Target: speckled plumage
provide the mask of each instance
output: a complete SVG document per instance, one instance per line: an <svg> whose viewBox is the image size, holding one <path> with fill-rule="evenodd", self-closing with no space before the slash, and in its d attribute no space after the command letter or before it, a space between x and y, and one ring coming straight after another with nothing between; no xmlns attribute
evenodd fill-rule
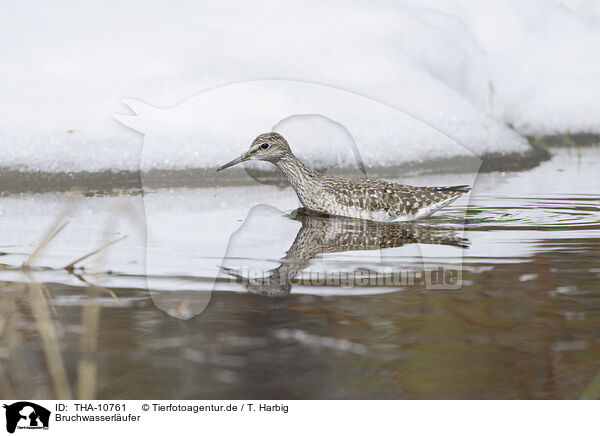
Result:
<svg viewBox="0 0 600 436"><path fill-rule="evenodd" d="M470 190L466 185L446 187L416 187L389 182L382 180L347 178L324 175L313 170L293 155L286 140L279 134L273 132L260 135L254 140L248 152L237 159L223 166L220 170L245 160L256 159L270 161L285 174L303 206L307 209L320 213L378 221L409 221L429 216Z"/></svg>

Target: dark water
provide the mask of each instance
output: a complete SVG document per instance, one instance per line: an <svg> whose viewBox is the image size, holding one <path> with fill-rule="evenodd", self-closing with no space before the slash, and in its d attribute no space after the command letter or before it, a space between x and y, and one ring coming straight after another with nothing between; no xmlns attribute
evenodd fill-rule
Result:
<svg viewBox="0 0 600 436"><path fill-rule="evenodd" d="M48 260L28 271L16 268L14 262L36 246L5 244L0 247L0 314L0 398L89 398L110 399L161 398L267 399L384 398L410 399L431 398L600 398L600 207L599 146L580 148L551 148L552 160L523 172L480 174L469 202L457 203L432 219L414 225L390 227L344 221L331 223L320 218L276 218L291 236L281 259L262 256L279 275L274 281L236 279L234 269L222 270L205 310L193 317L169 315L169 306L180 313L192 311L197 298L212 288L211 276L199 271L194 281L208 283L198 292L172 290L184 276L173 271L163 291L147 291L131 286L86 286L82 279L94 284L102 281L85 270L67 271L49 266L52 262L52 245L47 250ZM347 271L377 277L409 270L435 271L439 268L460 271L459 280L439 287L417 277L410 283L366 281L353 289L335 281L315 284L307 270L332 272L338 280ZM258 253L267 249L267 238L247 220L236 235L252 234L250 243ZM114 283L127 283L127 270L111 271ZM199 256L199 270L220 261ZM231 236L228 251L244 245ZM74 252L55 255L75 260Z"/></svg>

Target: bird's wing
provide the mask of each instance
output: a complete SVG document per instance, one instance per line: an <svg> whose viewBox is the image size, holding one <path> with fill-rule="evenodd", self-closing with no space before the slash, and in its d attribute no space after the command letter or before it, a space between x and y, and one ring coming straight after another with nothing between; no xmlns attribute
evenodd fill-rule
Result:
<svg viewBox="0 0 600 436"><path fill-rule="evenodd" d="M446 187L415 187L407 185L402 185L381 180L358 179L342 183L338 180L334 185L323 187L337 202L342 205L358 207L373 211L392 211L398 214L415 214L425 206L443 204L458 197L471 189L465 185Z"/></svg>

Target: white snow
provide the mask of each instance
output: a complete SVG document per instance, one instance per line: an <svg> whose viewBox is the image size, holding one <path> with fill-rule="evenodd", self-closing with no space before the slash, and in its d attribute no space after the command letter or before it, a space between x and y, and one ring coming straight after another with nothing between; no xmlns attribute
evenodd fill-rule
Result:
<svg viewBox="0 0 600 436"><path fill-rule="evenodd" d="M504 125L511 124L518 133L539 135L584 132L600 133L600 5L592 0L535 1L412 0L407 2L331 2L305 1L300 5L282 2L160 2L128 3L109 1L98 5L60 1L15 3L3 8L0 18L0 167L20 168L26 171L138 170L143 138L116 121L111 114L128 112L120 102L127 98L160 108L184 108L199 100L207 90L241 82L274 79L317 84L341 90L403 111L436 128L430 129L402 114L403 131L396 127L387 135L370 122L377 117L365 115L363 123L343 127L360 129L366 141L357 148L372 165L395 165L408 161L458 155L466 149L474 153L526 151L525 141ZM197 166L214 167L246 147L252 139L245 127L227 121L218 106L218 117L196 119L200 129L188 137L168 135L169 142L146 162L169 168ZM202 125L227 126L235 138L245 138L236 148L226 141L212 144L219 152L204 148ZM319 146L302 146L307 159L329 166L337 156L324 157L318 162ZM341 149L346 146L331 139L326 146ZM263 110L263 104L257 99L252 117ZM389 145L375 141L379 137L389 139ZM247 106L242 93L237 99Z"/></svg>

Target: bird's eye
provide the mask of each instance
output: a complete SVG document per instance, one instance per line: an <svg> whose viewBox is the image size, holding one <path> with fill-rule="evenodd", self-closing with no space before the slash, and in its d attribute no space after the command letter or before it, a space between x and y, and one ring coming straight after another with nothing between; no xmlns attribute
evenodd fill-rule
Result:
<svg viewBox="0 0 600 436"><path fill-rule="evenodd" d="M269 144L267 143L263 143L262 145L261 143L261 147L264 151L265 150L269 148Z"/></svg>

